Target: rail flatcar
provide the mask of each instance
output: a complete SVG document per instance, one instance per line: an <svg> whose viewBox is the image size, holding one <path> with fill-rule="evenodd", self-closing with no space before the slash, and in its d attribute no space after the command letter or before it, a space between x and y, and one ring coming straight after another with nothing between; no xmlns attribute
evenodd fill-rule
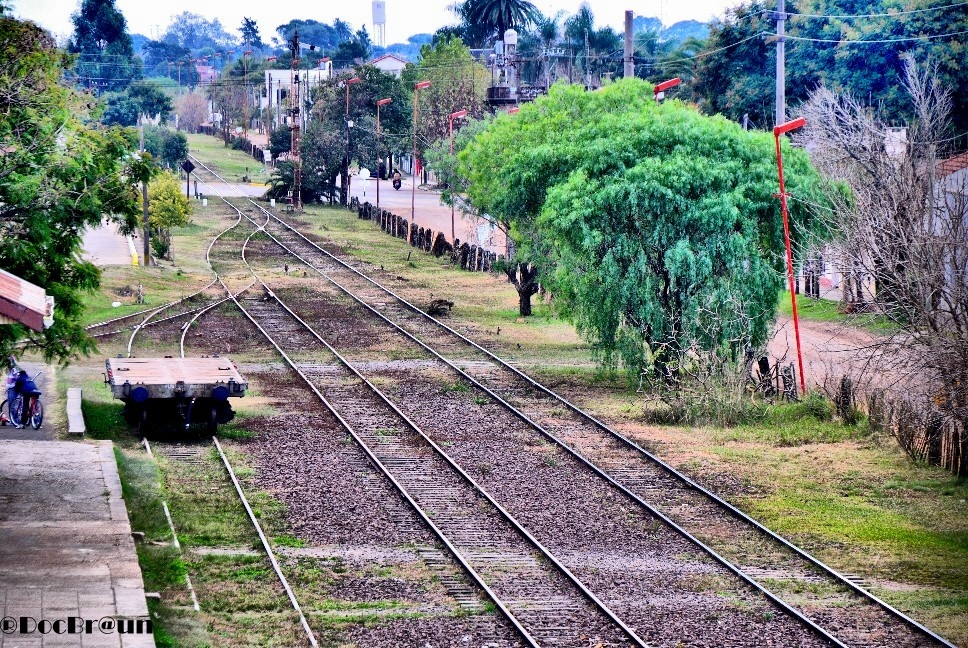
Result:
<svg viewBox="0 0 968 648"><path fill-rule="evenodd" d="M125 404L124 412L126 419L143 433L147 427L159 425L165 421L173 421L187 431L192 425L204 427L208 433L215 434L218 425L231 421L235 416L228 399L243 397L248 386L235 364L229 358L215 356L191 358L110 358L106 360L105 382L109 385L114 397Z"/></svg>

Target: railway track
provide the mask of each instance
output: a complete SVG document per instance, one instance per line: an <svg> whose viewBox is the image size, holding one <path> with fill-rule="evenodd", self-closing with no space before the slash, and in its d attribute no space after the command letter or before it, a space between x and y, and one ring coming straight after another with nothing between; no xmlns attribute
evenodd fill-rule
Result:
<svg viewBox="0 0 968 648"><path fill-rule="evenodd" d="M254 204L266 219L262 227L285 249L382 322L388 325L449 370L502 405L506 411L587 468L691 538L695 546L700 547L755 587L760 587L754 578L767 579L775 586L823 582L834 595L808 597L798 607L809 621L830 631L832 643L862 646L927 646L952 645L883 602L857 584L769 530L596 419L451 328L430 316L302 235L282 219ZM785 610L785 602L773 601Z"/></svg>
<svg viewBox="0 0 968 648"><path fill-rule="evenodd" d="M553 443L594 466L634 496L640 498L753 579L769 580L772 588L797 592L802 613L849 646L948 646L952 644L870 593L858 581L850 579L774 532L665 463L627 437L619 433L501 359L361 273L278 220L267 230L289 249L371 313L384 318L388 324L486 394Z"/></svg>
<svg viewBox="0 0 968 648"><path fill-rule="evenodd" d="M777 601L785 615L773 621L769 612L762 611L762 604L757 597L741 587L737 592L735 584L728 585L730 592L757 609L756 614L764 614L763 619L753 619L754 614L742 613L723 605L723 601L714 596L705 596L695 593L689 597L684 597L677 602L679 608L689 607L693 614L687 612L674 622L670 622L669 616L672 611L668 606L656 606L656 610L647 605L628 605L627 597L616 596L615 588L609 582L612 578L596 576L597 568L582 564L586 576L596 579L597 590L612 590L607 593L616 604L624 606L622 618L634 619L636 625L645 629L656 637L668 640L670 635L687 636L692 632L711 636L718 631L708 624L703 624L696 616L702 613L702 608L716 609L716 620L721 616L733 623L732 637L724 641L721 637L716 645L748 645L752 643L759 643L763 645L822 645L823 642L810 641L809 633L795 623L790 623L786 615L797 617L796 613ZM648 570L623 570L620 578L630 579L636 584L632 586L644 588L643 596L661 596L669 594L670 587L668 583L657 582L663 577L669 577L681 579L686 571L707 569L701 564L702 557L692 556L684 563L675 555L689 550L672 535L667 533L662 542L661 554L667 564L675 565L670 574L665 572L658 579L654 573L646 580L642 575ZM259 326L269 339L278 338L293 346L290 353L296 353L309 348L311 340L300 340L295 330L284 330L280 335L272 335L266 329L276 330L280 327L278 319L267 317L268 323ZM359 387L354 386L339 395L339 402L334 405L326 403L338 416L344 407L349 417L353 417L353 424L368 409L357 406L353 401L354 396L358 399ZM626 535L625 541L633 546L621 557L634 560L635 553L644 554L651 552L655 554L655 546L642 538L637 538L638 532L626 524L622 530ZM255 298L256 309L265 308L267 304L275 308L286 308L266 284L262 294ZM402 464L398 458L393 458L389 463L387 473L391 478L401 478L399 473L407 468L412 460L404 458ZM265 221L252 219L252 226L262 229L271 223L271 215L264 212ZM615 622L631 637L635 637L634 632L627 623L616 618ZM657 520L651 516L644 517L639 514L637 522L644 524L654 524ZM459 469L456 463L447 458L455 470L459 470L466 480L473 484L473 479L464 471ZM442 479L429 477L425 468L420 479L436 484ZM312 334L329 349L331 353L337 353L317 332ZM340 361L348 369L361 378L359 371L340 357ZM439 447L424 432L420 430L420 435L441 453ZM397 412L401 410L381 393L380 398ZM318 353L310 353L306 361L315 364ZM811 629L823 638L830 640L821 629L815 627ZM460 537L459 531L448 530L447 538ZM377 431L385 435L391 428L384 425ZM514 519L504 509L500 508L506 519ZM532 537L532 544L539 547L541 541ZM281 353L286 354L279 342L274 342ZM286 356L294 368L298 368L297 362ZM578 628L591 627L585 622L577 624ZM616 521L605 520L603 529ZM588 595L594 602L597 596L588 591ZM623 511L624 515L637 515L632 511ZM572 627L565 635L574 637ZM565 566L560 565L566 574L571 572ZM766 637L771 632L776 636L771 640ZM363 383L373 389L370 380ZM768 627L765 633L759 627L764 625ZM365 440L359 440L362 445L369 447ZM260 261L266 261L266 255L261 255ZM250 319L258 324L258 320L250 315ZM342 418L343 423L349 427L346 418ZM485 590L489 585L480 581ZM505 547L498 555L508 552ZM410 422L412 428L419 430L417 426ZM312 379L301 373L308 382ZM561 631L561 620L556 627ZM473 573L473 567L469 566L467 570ZM561 612L557 611L554 616L561 616ZM579 579L573 576L574 582L578 583ZM302 321L303 328L309 326ZM617 527L623 527L622 523L617 523ZM836 640L831 640L832 644L837 644ZM605 605L601 604L603 609L608 609ZM495 596L495 603L500 600ZM338 384L346 383L344 379ZM509 618L513 617L508 610ZM605 491L609 488L605 483ZM683 608L676 611L683 612ZM609 611L610 616L615 614ZM721 622L717 621L713 626Z"/></svg>
<svg viewBox="0 0 968 648"><path fill-rule="evenodd" d="M208 250L209 261L230 297L242 313L255 323L253 312L259 313L275 303L267 288L255 280L242 290L233 294L223 279L226 268L236 275L240 275L235 259L240 259L243 265L247 265L247 256L252 254L250 247L258 247L261 224L250 219L252 228L239 228L230 236L213 241ZM482 597L484 591L475 586L470 588L454 569L467 569L465 564L454 564L452 546L445 541L438 546L424 543L417 545L418 554L432 572L437 573L448 594L456 600L461 608L469 612L479 612L483 610ZM401 488L399 483L391 477L388 481L397 494L402 494L418 516L412 520L409 515L397 516L392 520L394 525L407 528L415 521L424 522L432 531L436 528L424 512ZM484 645L500 648L521 645L520 641L508 638L516 633L510 625L496 628L491 633L484 628ZM365 445L361 444L362 453L358 462L361 468L373 470L374 456ZM315 392L315 386L298 367L293 365L296 374L306 381L310 389ZM524 634L524 644L537 646ZM220 255L215 255L216 243L221 249ZM272 338L268 338L277 350L281 350ZM226 204L232 205L224 196L218 195ZM480 628L474 628L477 632L477 638L481 638ZM299 339L282 336L289 342ZM243 211L237 210L241 221ZM380 475L386 477L385 471ZM283 352L283 357L289 360Z"/></svg>
<svg viewBox="0 0 968 648"><path fill-rule="evenodd" d="M614 606L624 625L647 629L649 641L668 642L675 637L700 636L708 640L719 639L719 645L748 645L753 642L768 645L823 645L808 636L811 631L835 646L838 642L749 579L740 584L721 571L704 564L708 557L680 541L680 535L702 548L701 544L671 524L672 533L658 528L669 521L640 501L634 501L639 507L628 507L615 496L613 485L604 480L591 486L564 484L559 499L569 498L573 500L560 514L571 517L588 527L620 535L621 551L612 551L600 540L593 551L603 552L610 576L599 575L601 566L588 559L582 541L570 543L569 530L542 522L529 507L528 498L504 490L502 502L506 508L516 507L521 515L532 516L525 522L537 537L534 542L553 543L553 553L567 556L567 569L594 583L591 587L607 606ZM679 597L676 587L695 588L688 581L697 572L717 580L717 585L751 609L740 611L719 596L700 591ZM532 469L518 460L529 455L525 447L506 451L504 463L514 468L499 467L495 472L510 472L515 483ZM275 223L270 213L262 212L265 221L252 219L252 225L275 237L271 228ZM618 583L636 582L644 591L640 597L630 599ZM650 554L664 564L659 568L642 565L636 557ZM284 264L263 250L258 262L274 268ZM280 301L267 284L261 299L263 303ZM348 407L349 417L359 416L359 409L341 400L333 409ZM775 619L763 594L784 613ZM721 637L726 621L731 625L732 637L725 640ZM580 472L589 466L559 467L558 474L573 468ZM657 605L645 602L650 597L670 601ZM609 500L607 505L597 507L595 499ZM502 439L490 436L488 443L504 443ZM286 340L295 337L291 331L281 335ZM808 631L789 619L795 619L809 627ZM733 567L713 554L728 570ZM642 527L652 529L648 536L641 533ZM306 342L297 342L295 348L305 348ZM357 367L346 363L354 372L361 376ZM317 332L318 339L329 345ZM420 425L433 424L423 420ZM430 436L420 431L431 442Z"/></svg>

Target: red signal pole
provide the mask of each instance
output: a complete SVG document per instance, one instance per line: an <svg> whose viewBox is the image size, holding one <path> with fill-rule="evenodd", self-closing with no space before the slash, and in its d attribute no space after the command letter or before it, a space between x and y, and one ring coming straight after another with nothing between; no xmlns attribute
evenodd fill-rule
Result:
<svg viewBox="0 0 968 648"><path fill-rule="evenodd" d="M677 86L681 83L681 78L678 77L662 82L654 86L654 97L657 103L664 98L665 91Z"/></svg>
<svg viewBox="0 0 968 648"><path fill-rule="evenodd" d="M449 152L452 157L453 155L453 123L455 119L463 118L468 114L468 110L462 110L450 114L448 117L449 121L449 135L450 143ZM453 197L452 195L451 204L452 208L451 213L452 235L452 243L456 241L455 228L455 210Z"/></svg>
<svg viewBox="0 0 968 648"><path fill-rule="evenodd" d="M784 134L800 128L805 125L806 120L802 117L774 127L773 133L775 137L779 184L779 195L781 202L786 251L788 280L791 300L797 352L801 393L806 395L805 381L799 329L793 265L788 214L787 195L785 191L780 136Z"/></svg>

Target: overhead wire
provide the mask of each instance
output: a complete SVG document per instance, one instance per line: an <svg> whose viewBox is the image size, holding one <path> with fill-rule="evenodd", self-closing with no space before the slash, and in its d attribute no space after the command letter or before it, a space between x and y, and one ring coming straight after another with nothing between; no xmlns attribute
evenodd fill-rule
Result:
<svg viewBox="0 0 968 648"><path fill-rule="evenodd" d="M919 9L890 12L865 14L811 14L805 13L785 12L788 18L798 17L820 19L864 19L871 18L903 16L942 10L957 7L968 7L968 2L960 2L938 6Z"/></svg>
<svg viewBox="0 0 968 648"><path fill-rule="evenodd" d="M825 43L842 44L848 45L853 44L881 44L930 40L968 34L968 29L956 32L942 34L919 36L905 37L890 39L824 39L796 36L785 34L783 38L796 41Z"/></svg>

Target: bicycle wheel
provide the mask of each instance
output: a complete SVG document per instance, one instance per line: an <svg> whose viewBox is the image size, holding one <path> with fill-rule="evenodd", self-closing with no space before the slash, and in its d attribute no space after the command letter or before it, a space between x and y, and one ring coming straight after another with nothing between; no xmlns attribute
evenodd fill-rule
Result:
<svg viewBox="0 0 968 648"><path fill-rule="evenodd" d="M32 428L36 430L41 427L43 420L43 405L39 398L36 398L33 403L32 412L29 420Z"/></svg>
<svg viewBox="0 0 968 648"><path fill-rule="evenodd" d="M17 426L21 425L21 416L23 405L23 399L22 395L17 395L14 400L8 411L10 421L13 425Z"/></svg>
<svg viewBox="0 0 968 648"><path fill-rule="evenodd" d="M6 426L7 422L11 422L9 416L9 409L7 406L7 400L3 400L0 404L0 426ZM3 413L6 411L6 414Z"/></svg>

